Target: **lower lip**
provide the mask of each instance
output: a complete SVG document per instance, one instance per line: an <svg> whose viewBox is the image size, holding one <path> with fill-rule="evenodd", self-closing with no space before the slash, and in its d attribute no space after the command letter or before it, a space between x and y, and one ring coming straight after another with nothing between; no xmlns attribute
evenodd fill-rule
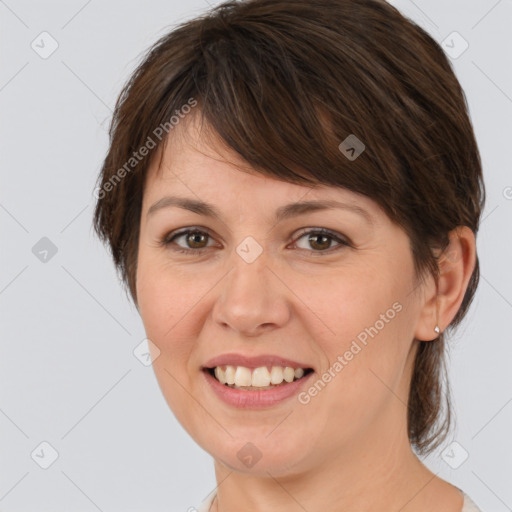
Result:
<svg viewBox="0 0 512 512"><path fill-rule="evenodd" d="M313 371L303 377L290 383L283 384L271 389L259 391L255 391L235 389L221 383L207 371L202 371L208 383L219 398L229 405L244 409L251 409L266 408L277 404L297 394L300 390L314 373Z"/></svg>

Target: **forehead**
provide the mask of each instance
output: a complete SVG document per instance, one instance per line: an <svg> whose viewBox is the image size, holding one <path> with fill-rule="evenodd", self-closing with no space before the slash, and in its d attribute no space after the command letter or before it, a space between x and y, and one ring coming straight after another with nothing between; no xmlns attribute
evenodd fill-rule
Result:
<svg viewBox="0 0 512 512"><path fill-rule="evenodd" d="M244 182L244 177L263 178L262 174L257 172L235 151L227 146L214 130L207 123L201 124L200 114L190 114L175 127L160 146L148 169L146 177L148 188L152 185L158 187L165 183L176 184L186 181L200 181L217 180L230 171L233 172L227 181L237 179Z"/></svg>
<svg viewBox="0 0 512 512"><path fill-rule="evenodd" d="M308 185L287 182L261 173L256 170L234 150L228 147L222 139L206 124L200 126L199 115L190 115L175 128L160 147L148 170L144 189L143 208L146 211L157 201L167 195L180 196L220 205L223 209L228 205L239 210L260 204L263 208L295 201L333 200L361 206L373 216L384 214L379 205L370 198L341 187L322 184Z"/></svg>

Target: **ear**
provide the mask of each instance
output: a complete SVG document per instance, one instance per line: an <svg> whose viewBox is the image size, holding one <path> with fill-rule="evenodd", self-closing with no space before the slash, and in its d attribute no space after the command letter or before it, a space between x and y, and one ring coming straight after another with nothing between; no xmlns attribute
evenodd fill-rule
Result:
<svg viewBox="0 0 512 512"><path fill-rule="evenodd" d="M438 324L441 334L451 322L459 309L463 299L476 262L476 244L474 232L468 226L459 226L449 233L449 244L440 256L438 262L440 274L436 284L432 278L425 292L424 303L415 333L415 338L424 341L434 340L440 335L433 330Z"/></svg>

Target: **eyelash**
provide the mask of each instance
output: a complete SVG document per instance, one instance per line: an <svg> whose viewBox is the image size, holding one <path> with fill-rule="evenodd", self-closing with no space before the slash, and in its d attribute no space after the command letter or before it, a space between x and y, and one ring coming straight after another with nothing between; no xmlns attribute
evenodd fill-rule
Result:
<svg viewBox="0 0 512 512"><path fill-rule="evenodd" d="M188 235L192 233L197 234L205 235L211 238L211 235L206 231L195 228L187 228L187 229L166 235L160 242L161 246L170 248L174 251L181 253L188 254L194 253L198 255L209 249L211 247L206 247L198 249L190 249L170 247L174 240L184 235ZM316 229L312 229L302 232L298 238L294 241L296 242L306 235L323 235L328 237L339 243L338 249L344 246L350 247L352 245L347 241L340 237L336 233L324 228L320 228ZM331 254L333 252L332 248L328 248L330 249L317 251L311 250L312 253L319 256L323 256L327 254Z"/></svg>

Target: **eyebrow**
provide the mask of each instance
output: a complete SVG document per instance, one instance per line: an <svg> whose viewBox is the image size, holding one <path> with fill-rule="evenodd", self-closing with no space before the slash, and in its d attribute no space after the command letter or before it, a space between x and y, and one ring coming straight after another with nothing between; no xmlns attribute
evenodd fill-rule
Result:
<svg viewBox="0 0 512 512"><path fill-rule="evenodd" d="M291 203L283 206L277 209L274 216L274 222L277 222L307 213L336 208L351 211L363 217L369 224L373 224L373 217L364 209L356 205L333 200L318 200L314 201L306 201ZM222 222L222 215L218 209L213 205L199 200L175 196L166 196L157 201L148 209L147 218L162 209L172 207L177 207L208 217L214 218Z"/></svg>

